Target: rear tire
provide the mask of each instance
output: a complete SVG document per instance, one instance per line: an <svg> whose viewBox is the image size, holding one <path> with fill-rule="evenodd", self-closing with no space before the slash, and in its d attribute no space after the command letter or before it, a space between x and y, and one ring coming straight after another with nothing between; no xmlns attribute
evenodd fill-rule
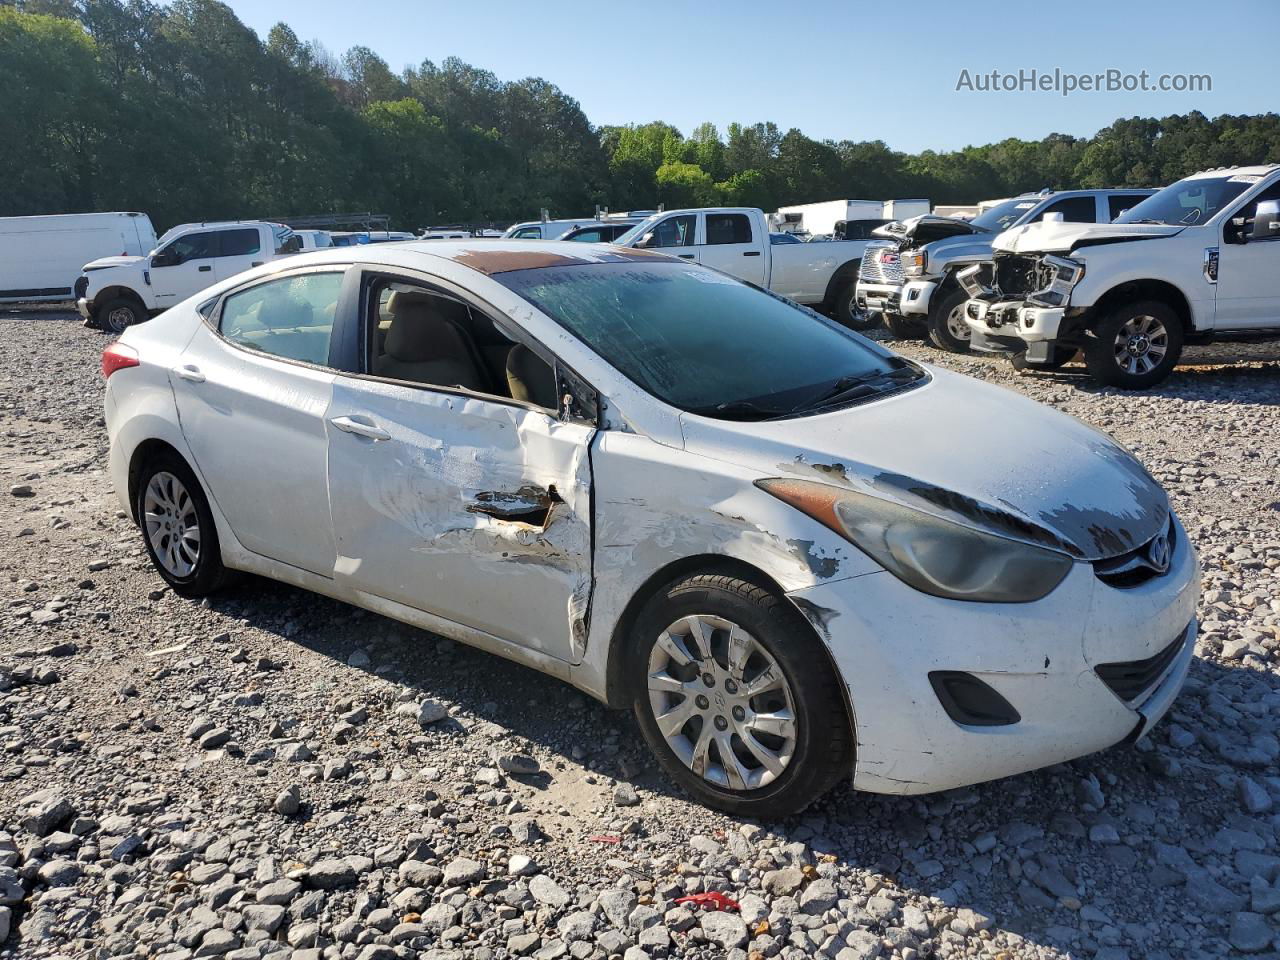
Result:
<svg viewBox="0 0 1280 960"><path fill-rule="evenodd" d="M893 336L901 340L925 340L928 335L928 327L925 321L905 317L901 315L884 312L883 317L884 325Z"/></svg>
<svg viewBox="0 0 1280 960"><path fill-rule="evenodd" d="M95 312L95 321L101 330L120 335L130 326L143 322L148 319L148 312L138 300L127 297L114 297L101 305Z"/></svg>
<svg viewBox="0 0 1280 960"><path fill-rule="evenodd" d="M207 499L194 474L186 463L174 453L163 453L153 457L142 468L135 493L134 508L148 556L159 574L177 594L190 598L204 597L215 592L229 580L229 571L223 566L217 533Z"/></svg>
<svg viewBox="0 0 1280 960"><path fill-rule="evenodd" d="M964 312L968 297L964 290L956 289L948 293L941 302L930 310L928 323L929 339L938 348L951 353L967 353L970 349L971 332L964 318Z"/></svg>
<svg viewBox="0 0 1280 960"><path fill-rule="evenodd" d="M859 332L869 330L880 324L882 318L879 313L859 308L856 299L856 282L849 282L840 288L835 297L834 318L844 326Z"/></svg>
<svg viewBox="0 0 1280 960"><path fill-rule="evenodd" d="M824 648L807 623L785 599L755 583L734 576L703 574L681 578L665 586L644 605L633 629L626 668L630 699L641 732L665 772L701 803L736 815L771 819L796 814L853 772L853 735L839 684Z"/></svg>
<svg viewBox="0 0 1280 960"><path fill-rule="evenodd" d="M1177 364L1182 351L1184 332L1181 319L1173 309L1163 302L1148 300L1122 305L1097 322L1086 339L1084 349L1086 366L1090 374L1101 383L1125 389L1146 389L1165 379Z"/></svg>

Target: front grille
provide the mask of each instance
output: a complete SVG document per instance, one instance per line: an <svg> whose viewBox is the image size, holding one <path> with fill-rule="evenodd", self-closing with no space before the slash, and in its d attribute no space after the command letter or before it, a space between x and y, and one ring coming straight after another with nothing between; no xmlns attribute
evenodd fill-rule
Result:
<svg viewBox="0 0 1280 960"><path fill-rule="evenodd" d="M1167 572L1177 545L1172 517L1165 531L1131 551L1117 556L1098 561L1093 564L1096 576L1109 586L1120 589L1137 587ZM1163 539L1163 545L1157 542Z"/></svg>
<svg viewBox="0 0 1280 960"><path fill-rule="evenodd" d="M75 282L73 288L73 297L78 300L86 295L88 283L88 276L81 275Z"/></svg>
<svg viewBox="0 0 1280 960"><path fill-rule="evenodd" d="M879 244L868 244L865 249L860 269L860 279L870 283L900 283L904 279L896 245L891 243L881 243ZM888 259L881 259L884 255Z"/></svg>
<svg viewBox="0 0 1280 960"><path fill-rule="evenodd" d="M1095 667L1095 674L1119 697L1128 703L1139 698L1157 683L1176 659L1181 649L1187 632L1185 628L1178 637L1152 657L1143 660L1100 664Z"/></svg>

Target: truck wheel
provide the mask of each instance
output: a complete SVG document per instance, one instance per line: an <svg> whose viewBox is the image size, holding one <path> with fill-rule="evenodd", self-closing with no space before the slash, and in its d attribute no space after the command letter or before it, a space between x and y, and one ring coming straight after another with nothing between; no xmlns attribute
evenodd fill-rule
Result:
<svg viewBox="0 0 1280 960"><path fill-rule="evenodd" d="M103 303L96 311L95 318L98 326L105 331L116 334L121 334L130 326L144 321L149 318L147 312L140 302L134 299L125 297L115 297Z"/></svg>
<svg viewBox="0 0 1280 960"><path fill-rule="evenodd" d="M925 321L905 317L901 315L884 312L883 317L884 325L895 338L903 340L925 340L928 335L928 327Z"/></svg>
<svg viewBox="0 0 1280 960"><path fill-rule="evenodd" d="M1086 366L1090 374L1101 383L1126 389L1142 389L1150 387L1166 378L1180 359L1184 337L1181 320L1173 309L1160 301L1141 301L1120 306L1095 324L1084 348Z"/></svg>
<svg viewBox="0 0 1280 960"><path fill-rule="evenodd" d="M968 297L964 290L960 289L951 292L929 312L928 327L929 338L936 347L951 353L965 353L969 351L971 331L965 319L964 311Z"/></svg>
<svg viewBox="0 0 1280 960"><path fill-rule="evenodd" d="M858 307L856 296L856 282L849 282L839 289L835 299L834 318L840 323L853 330L862 331L872 329L881 322L881 314Z"/></svg>

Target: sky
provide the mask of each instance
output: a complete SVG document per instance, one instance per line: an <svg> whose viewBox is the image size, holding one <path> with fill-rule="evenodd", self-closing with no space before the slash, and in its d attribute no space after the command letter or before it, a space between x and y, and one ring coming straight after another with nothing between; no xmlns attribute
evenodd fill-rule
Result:
<svg viewBox="0 0 1280 960"><path fill-rule="evenodd" d="M283 20L304 40L318 40L337 55L354 45L369 46L395 69L454 56L493 72L501 81L541 76L577 100L595 125L669 121L686 134L699 123L774 121L783 131L795 126L814 139L880 140L903 151L948 150L1015 137L1038 140L1052 131L1086 137L1120 117L1165 115L1199 110L1208 116L1280 110L1275 41L1280 35L1280 3L1275 0L1166 0L1149 3L1091 0L1016 2L841 2L830 0L603 3L598 0L460 3L454 0L228 0L238 16L264 38L273 23ZM1180 92L1107 90L1060 93L1066 79L1056 89L985 92L982 78L994 68L1017 79L1020 71L1038 71L1038 83L1051 82L1055 70L1081 76L1113 71L1134 78L1145 69L1153 86L1162 75L1208 75L1212 89Z"/></svg>

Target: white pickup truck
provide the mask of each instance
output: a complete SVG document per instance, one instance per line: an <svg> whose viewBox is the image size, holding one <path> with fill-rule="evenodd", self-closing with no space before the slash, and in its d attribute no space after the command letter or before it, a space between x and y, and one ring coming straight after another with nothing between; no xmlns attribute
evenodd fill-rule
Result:
<svg viewBox="0 0 1280 960"><path fill-rule="evenodd" d="M143 256L104 257L86 264L73 290L78 310L89 323L117 334L211 285L277 257L297 252L302 244L289 227L260 220L196 224L183 224L168 231L159 239L157 248Z"/></svg>
<svg viewBox="0 0 1280 960"><path fill-rule="evenodd" d="M709 266L803 304L826 310L841 323L856 326L854 295L861 258L868 241L835 241L820 243L772 243L767 218L761 209L724 207L666 211L650 216L613 242L617 245L656 250Z"/></svg>
<svg viewBox="0 0 1280 960"><path fill-rule="evenodd" d="M963 269L957 277L970 297L964 306L973 350L1008 353L1017 365L1051 368L1064 364L1082 351L1089 374L1105 384L1130 389L1148 388L1167 377L1177 363L1185 342L1204 343L1221 334L1280 335L1280 164L1205 171L1176 182L1128 210L1112 224L1038 223L1008 229L994 239L992 260Z"/></svg>

